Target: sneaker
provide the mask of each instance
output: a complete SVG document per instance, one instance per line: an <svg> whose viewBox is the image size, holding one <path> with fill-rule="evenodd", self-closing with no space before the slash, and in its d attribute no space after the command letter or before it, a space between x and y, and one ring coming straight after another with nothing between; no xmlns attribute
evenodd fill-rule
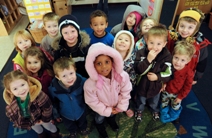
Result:
<svg viewBox="0 0 212 138"><path fill-rule="evenodd" d="M159 114L158 112L154 112L153 115L153 120L156 121L160 119Z"/></svg>
<svg viewBox="0 0 212 138"><path fill-rule="evenodd" d="M74 132L70 133L71 134L67 137L70 138L77 138L77 133L75 132Z"/></svg>
<svg viewBox="0 0 212 138"><path fill-rule="evenodd" d="M179 124L180 122L180 118L175 119L177 120L172 121L173 124Z"/></svg>
<svg viewBox="0 0 212 138"><path fill-rule="evenodd" d="M88 128L84 129L86 130L81 130L80 133L82 135L88 135L90 132Z"/></svg>
<svg viewBox="0 0 212 138"><path fill-rule="evenodd" d="M135 120L141 122L142 120L142 112L140 111L136 111L135 114Z"/></svg>

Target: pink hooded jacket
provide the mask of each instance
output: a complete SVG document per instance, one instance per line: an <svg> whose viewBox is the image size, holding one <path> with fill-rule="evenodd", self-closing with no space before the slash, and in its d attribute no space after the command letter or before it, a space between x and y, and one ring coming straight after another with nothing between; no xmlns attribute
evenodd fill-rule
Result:
<svg viewBox="0 0 212 138"><path fill-rule="evenodd" d="M103 116L109 117L110 116L112 112L112 108L114 107L119 111L126 111L129 105L130 93L132 89L132 86L130 81L129 76L124 70L123 72L123 61L121 55L114 49L102 43L96 43L90 46L86 60L85 67L90 77L86 81L84 85L84 91L85 101L92 110ZM113 60L113 64L112 73L111 79L109 79L97 73L97 72L94 66L94 62L97 56L102 54L110 56Z"/></svg>

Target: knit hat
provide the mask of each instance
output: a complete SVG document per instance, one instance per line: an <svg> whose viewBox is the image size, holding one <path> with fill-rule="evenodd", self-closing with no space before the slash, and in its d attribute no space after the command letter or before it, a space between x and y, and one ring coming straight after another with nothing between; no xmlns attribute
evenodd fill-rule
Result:
<svg viewBox="0 0 212 138"><path fill-rule="evenodd" d="M65 25L72 25L75 29L76 27L76 29L78 32L79 34L80 26L78 25L78 21L76 17L72 15L68 14L69 15L65 15L61 17L58 23L59 29L59 30L62 36L62 30Z"/></svg>
<svg viewBox="0 0 212 138"><path fill-rule="evenodd" d="M134 32L137 32L137 29L142 19L142 15L136 11L134 11L129 14L133 13L136 17L136 22L134 26Z"/></svg>

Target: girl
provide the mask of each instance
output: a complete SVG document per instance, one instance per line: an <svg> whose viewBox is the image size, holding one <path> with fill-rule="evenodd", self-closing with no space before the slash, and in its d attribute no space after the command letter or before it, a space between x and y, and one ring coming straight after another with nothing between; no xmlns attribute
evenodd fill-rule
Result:
<svg viewBox="0 0 212 138"><path fill-rule="evenodd" d="M48 95L48 87L49 87L54 75L53 73L52 66L52 65L46 57L45 55L41 49L37 47L29 47L25 52L24 56L25 70L26 74L33 77L37 79L41 82L42 86L42 90Z"/></svg>
<svg viewBox="0 0 212 138"><path fill-rule="evenodd" d="M56 126L51 123L52 109L52 105L50 100L46 94L41 91L41 85L39 81L33 78L28 76L19 70L15 70L17 71L12 71L6 74L3 79L3 85L5 89L3 93L3 97L7 105L6 106L6 116L13 122L13 126L16 127L29 130L29 129L33 129L38 135L41 138L47 137L45 132L43 129L43 127L51 132L49 137L54 138L59 138L59 132L56 127Z"/></svg>
<svg viewBox="0 0 212 138"><path fill-rule="evenodd" d="M19 69L19 70L23 71L24 67L24 61L23 59L25 50L32 46L35 46L35 42L33 38L29 32L25 30L20 30L16 32L13 38L13 40L17 53L17 54L13 60L12 59L13 63L13 69L15 70Z"/></svg>
<svg viewBox="0 0 212 138"><path fill-rule="evenodd" d="M134 48L134 38L132 34L128 31L122 30L116 34L114 41L114 45L113 45L116 50L120 53L124 62L124 71L125 71L129 74L131 83L132 83L132 86L134 86L136 82L136 74L134 69L134 65L135 53L133 52ZM126 113L128 117L132 117L134 115L133 111L129 108L128 109L126 112ZM134 93L131 92L131 97L135 98L134 97Z"/></svg>
<svg viewBox="0 0 212 138"><path fill-rule="evenodd" d="M104 119L106 118L108 123L114 131L118 131L119 128L115 121L116 114L127 110L129 103L130 96L130 92L132 89L132 85L129 79L129 75L123 70L123 60L120 54L113 48L109 47L102 43L94 43L89 49L87 57L85 66L90 78L85 81L84 88L85 101L92 110L96 112L95 119L95 124L100 136L104 138L108 137L106 130L105 132Z"/></svg>
<svg viewBox="0 0 212 138"><path fill-rule="evenodd" d="M144 36L148 31L148 30L154 26L158 25L158 21L152 18L148 17L144 19L143 19L140 25L140 32L138 32L138 36L139 40L136 42L135 47L135 52L145 47L146 43L145 40L145 36Z"/></svg>

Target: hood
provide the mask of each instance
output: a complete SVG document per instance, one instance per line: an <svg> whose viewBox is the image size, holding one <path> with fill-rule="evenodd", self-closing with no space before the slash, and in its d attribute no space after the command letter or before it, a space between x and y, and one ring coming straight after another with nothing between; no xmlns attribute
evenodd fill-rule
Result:
<svg viewBox="0 0 212 138"><path fill-rule="evenodd" d="M131 39L131 45L128 53L124 60L125 61L129 59L130 58L134 48L134 35L133 37L132 33L129 33L131 32L124 30L120 30L122 31L119 31L116 35L114 39L113 47L116 49L116 47L115 43L117 39L117 38L119 35L124 33L129 35Z"/></svg>
<svg viewBox="0 0 212 138"><path fill-rule="evenodd" d="M36 79L29 76L28 75L29 80L29 84L30 88L29 90L30 102L34 101L41 91L42 87L40 82ZM4 89L3 96L4 99L6 103L6 104L10 105L14 98L14 95L6 91L6 89Z"/></svg>
<svg viewBox="0 0 212 138"><path fill-rule="evenodd" d="M92 80L97 81L98 79L98 74L94 66L94 62L97 56L102 54L110 56L113 60L113 68L115 69L116 73L121 74L123 71L123 61L121 56L118 51L117 51L113 48L104 44L99 42L100 43L96 43L92 45L91 45L88 51L88 56L87 54L86 60L85 67L88 74Z"/></svg>
<svg viewBox="0 0 212 138"><path fill-rule="evenodd" d="M80 31L79 34L78 38L79 37L81 37L81 43L80 47L82 48L88 46L90 43L90 39L89 35L85 32L84 31ZM62 36L59 36L55 38L53 42L51 47L55 50L58 50L60 47L60 41L65 41Z"/></svg>

